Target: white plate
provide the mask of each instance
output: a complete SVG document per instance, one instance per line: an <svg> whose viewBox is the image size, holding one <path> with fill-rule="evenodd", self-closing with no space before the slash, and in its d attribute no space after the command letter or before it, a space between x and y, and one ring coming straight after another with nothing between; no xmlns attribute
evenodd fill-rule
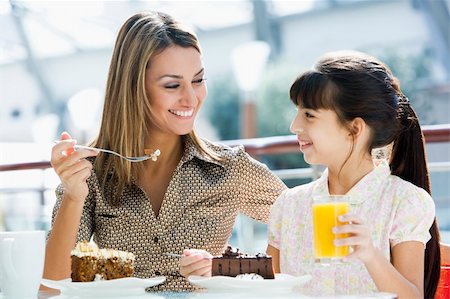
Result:
<svg viewBox="0 0 450 299"><path fill-rule="evenodd" d="M360 298L371 299L394 299L398 297L397 295L393 293L382 292L378 292L376 293L372 293L353 295L346 296L342 296L341 295L342 299L356 299Z"/></svg>
<svg viewBox="0 0 450 299"><path fill-rule="evenodd" d="M159 276L154 278L142 279L133 277L109 280L105 280L89 282L72 282L70 278L58 281L45 279L42 279L42 284L50 288L59 289L62 294L78 294L93 296L121 296L125 295L144 294L146 288L161 284L165 281L165 276Z"/></svg>
<svg viewBox="0 0 450 299"><path fill-rule="evenodd" d="M275 274L275 279L253 280L246 280L233 277L223 276L204 277L198 276L191 276L187 279L193 284L211 290L222 290L226 289L228 290L233 289L241 291L245 290L260 291L264 292L269 291L289 291L295 287L300 286L311 279L311 275L293 276L286 274Z"/></svg>

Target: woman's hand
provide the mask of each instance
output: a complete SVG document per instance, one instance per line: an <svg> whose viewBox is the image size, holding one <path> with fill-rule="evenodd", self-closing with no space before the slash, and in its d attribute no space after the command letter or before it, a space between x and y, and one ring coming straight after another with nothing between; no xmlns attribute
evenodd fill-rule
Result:
<svg viewBox="0 0 450 299"><path fill-rule="evenodd" d="M345 257L345 259L349 259L356 258L364 262L370 261L372 257L376 254L376 250L372 243L371 234L369 227L365 225L361 218L351 213L339 216L339 221L348 224L337 226L333 228L333 233L338 234L349 234L348 238L340 238L335 240L334 243L337 246L351 246L353 250L350 254Z"/></svg>
<svg viewBox="0 0 450 299"><path fill-rule="evenodd" d="M64 194L65 198L69 198L74 201L83 202L87 196L89 191L86 181L91 174L92 164L84 158L98 155L95 151L83 150L79 150L75 151L73 147L76 143L68 133L64 132L61 135L61 141L52 147L51 164L61 181L64 187Z"/></svg>
<svg viewBox="0 0 450 299"><path fill-rule="evenodd" d="M180 260L180 274L186 278L191 275L206 276L211 276L212 258L211 254L204 250L192 249L185 249L183 252L183 256Z"/></svg>

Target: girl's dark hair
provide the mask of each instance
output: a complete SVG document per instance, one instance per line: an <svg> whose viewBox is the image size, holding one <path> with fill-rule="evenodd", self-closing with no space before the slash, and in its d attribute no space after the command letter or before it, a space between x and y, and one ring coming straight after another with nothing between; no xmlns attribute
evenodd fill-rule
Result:
<svg viewBox="0 0 450 299"><path fill-rule="evenodd" d="M341 52L328 55L319 60L314 69L306 72L296 79L290 90L290 98L295 105L310 109L323 109L332 110L336 112L343 127L357 117L361 117L372 130L372 136L368 148L369 154L375 148L383 147L393 143L390 163L391 173L424 189L431 195L430 181L425 152L424 137L416 114L406 97L402 93L399 83L387 66L375 58L359 52ZM431 238L426 245L425 257L424 292L425 298L433 298L436 291L440 273L440 258L439 235L436 218L430 229Z"/></svg>

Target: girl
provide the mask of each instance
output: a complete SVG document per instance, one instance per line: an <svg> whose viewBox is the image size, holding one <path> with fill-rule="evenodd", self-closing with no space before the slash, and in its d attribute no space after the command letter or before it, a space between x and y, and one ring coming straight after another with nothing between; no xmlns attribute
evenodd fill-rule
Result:
<svg viewBox="0 0 450 299"><path fill-rule="evenodd" d="M351 197L351 212L338 219L348 224L332 229L335 234L348 233L349 237L336 240L335 246L349 245L353 250L346 258L348 285L338 281L336 287L342 291L363 293L377 290L395 293L401 298L433 298L439 276L439 238L435 219L434 204L430 195L430 187L422 134L418 119L408 100L401 91L397 80L386 66L375 58L356 52L342 52L328 54L318 62L314 69L303 74L291 85L290 96L298 111L291 125L291 131L296 134L305 159L308 163L325 165L327 169L317 181L288 190L281 195L272 208L269 223L269 242L267 253L273 255L276 271L294 275L313 274L312 286L334 273L339 278L339 267L334 263L326 271L313 262L312 203L314 197L329 194L341 195L346 194ZM392 144L391 160L374 163L371 153L373 149Z"/></svg>
<svg viewBox="0 0 450 299"><path fill-rule="evenodd" d="M161 155L154 161L150 160L140 163L131 163L115 156L100 153L94 158L95 152L84 150L72 151L75 143L67 133L62 134L61 140L52 150L51 162L62 183L57 189L57 201L53 212L52 227L47 243L44 278L61 279L70 277L70 252L77 241L93 239L102 248L111 248L133 252L136 256L135 275L139 277L166 276L166 283L157 288L167 290L181 290L193 288L180 273L179 259L164 255L168 252L181 253L186 248L201 248L217 255L221 253L228 243L238 211L258 220L267 221L271 204L286 187L266 166L254 160L241 148L231 148L202 139L194 132L194 122L207 93L205 74L200 47L196 35L167 14L154 12L134 14L124 23L118 35L112 57L106 90L103 114L100 131L92 146L116 151L126 156L141 156L147 148L152 152L160 148ZM183 274L203 274L201 269L196 272L183 272ZM192 252L191 259L200 256Z"/></svg>

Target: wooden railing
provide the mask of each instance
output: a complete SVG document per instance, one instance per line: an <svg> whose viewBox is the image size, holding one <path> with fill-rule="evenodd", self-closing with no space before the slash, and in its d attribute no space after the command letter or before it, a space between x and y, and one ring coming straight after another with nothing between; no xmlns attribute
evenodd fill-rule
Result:
<svg viewBox="0 0 450 299"><path fill-rule="evenodd" d="M282 154L299 152L299 145L296 136L281 136L262 138L221 141L229 146L244 145L247 152L258 160L264 155ZM443 125L423 126L424 136L427 143L450 143L450 123ZM273 172L282 179L316 179L320 174L320 169L316 167L311 167L307 168L287 169L276 170L272 169ZM257 246L255 242L249 245L246 240L255 240L254 231L253 227L258 224L246 218L242 217L237 223L239 234L237 234L237 241L242 248L249 248L252 246ZM33 162L9 164L0 165L0 172L39 169L43 171L51 166L49 161L40 161L38 162ZM50 187L43 186L31 188L18 187L12 188L0 188L0 193L8 194L12 194L24 192L36 192L40 195L41 209L40 215L44 215L45 196L44 194ZM445 161L429 163L430 172L446 172L450 171L450 161L444 160ZM50 225L48 221L41 223L42 229L48 229ZM446 205L448 204L446 199Z"/></svg>
<svg viewBox="0 0 450 299"><path fill-rule="evenodd" d="M278 154L297 152L299 151L298 142L295 135L290 135L286 136L280 136L259 138L222 141L222 143L232 146L239 145L243 145L249 154L256 158L261 155ZM444 124L442 125L435 125L423 126L423 131L426 143L450 142L450 124ZM50 168L51 166L49 161L41 161L37 162L17 163L0 165L0 171L28 170L33 169L43 169Z"/></svg>
<svg viewBox="0 0 450 299"><path fill-rule="evenodd" d="M290 135L286 136L281 136L260 138L248 139L243 139L224 141L223 143L230 145L237 145L241 144L245 146L246 151L251 155L256 157L261 155L274 154L290 153L299 151L299 146L295 135ZM426 143L450 142L450 124L444 124L440 125L431 125L422 127Z"/></svg>

